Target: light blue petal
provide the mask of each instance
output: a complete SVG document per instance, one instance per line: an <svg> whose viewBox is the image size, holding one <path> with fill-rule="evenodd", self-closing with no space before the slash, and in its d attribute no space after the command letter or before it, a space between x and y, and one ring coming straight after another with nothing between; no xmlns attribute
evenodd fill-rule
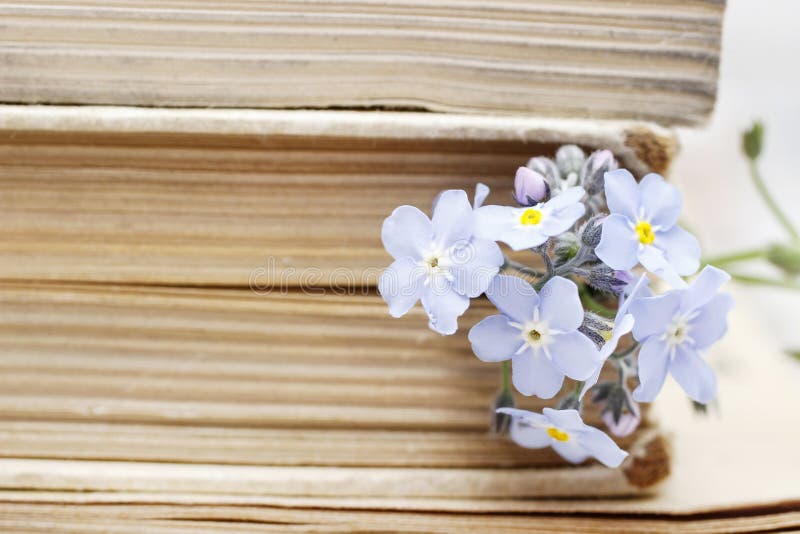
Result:
<svg viewBox="0 0 800 534"><path fill-rule="evenodd" d="M694 274L699 267L701 251L697 238L679 226L675 225L669 230L665 232L657 232L654 245L664 251L666 257L668 262L679 275L686 276Z"/></svg>
<svg viewBox="0 0 800 534"><path fill-rule="evenodd" d="M638 358L638 372L640 384L633 393L633 398L638 402L652 402L661 390L667 374L668 369L669 357L667 346L663 341L655 338L651 338L644 343L640 350Z"/></svg>
<svg viewBox="0 0 800 534"><path fill-rule="evenodd" d="M552 439L551 444L552 448L563 458L571 463L576 464L582 463L589 458L589 455L585 449L581 446L579 442L574 439L562 442Z"/></svg>
<svg viewBox="0 0 800 534"><path fill-rule="evenodd" d="M586 426L580 416L578 410L570 409L559 410L546 407L543 410L543 415L557 428L565 430L584 430Z"/></svg>
<svg viewBox="0 0 800 534"><path fill-rule="evenodd" d="M522 324L533 319L535 310L539 304L540 299L531 284L519 277L507 275L498 275L492 281L486 291L487 296L500 312L507 316L517 323Z"/></svg>
<svg viewBox="0 0 800 534"><path fill-rule="evenodd" d="M482 206L484 201L488 196L490 192L490 188L486 185L482 183L477 183L475 193L474 195L473 208L476 209Z"/></svg>
<svg viewBox="0 0 800 534"><path fill-rule="evenodd" d="M658 174L650 173L643 178L639 185L640 200L646 219L654 226L658 226L666 230L670 228L677 222L682 206L681 194L676 187L668 183Z"/></svg>
<svg viewBox="0 0 800 534"><path fill-rule="evenodd" d="M659 296L637 299L632 302L629 309L635 319L633 330L633 335L636 340L641 342L645 341L648 337L662 334L679 310L681 298L680 292L672 291Z"/></svg>
<svg viewBox="0 0 800 534"><path fill-rule="evenodd" d="M530 347L522 353L515 355L512 359L512 380L515 387L521 394L528 396L534 395L544 399L552 398L561 388L564 376L541 351L536 352Z"/></svg>
<svg viewBox="0 0 800 534"><path fill-rule="evenodd" d="M614 468L618 467L629 454L620 448L611 438L599 429L592 427L587 427L586 431L581 434L578 439L580 444L587 452L601 463L607 467Z"/></svg>
<svg viewBox="0 0 800 534"><path fill-rule="evenodd" d="M391 215L384 220L381 235L383 244L385 248L393 258L398 259L408 257L418 260L422 258L422 254L431 244L433 237L433 232L431 222L425 214L415 207L406 205L396 208Z"/></svg>
<svg viewBox="0 0 800 534"><path fill-rule="evenodd" d="M593 374L589 378L584 381L584 384L579 395L579 400L583 399L585 395L597 382L602 371L605 361L603 361L601 365L598 366Z"/></svg>
<svg viewBox="0 0 800 534"><path fill-rule="evenodd" d="M709 265L704 268L691 284L687 291L682 293L681 310L685 312L699 308L712 299L717 293L721 286L730 280L730 275L718 268Z"/></svg>
<svg viewBox="0 0 800 534"><path fill-rule="evenodd" d="M674 288L683 288L688 287L686 283L679 275L672 265L668 262L664 252L653 245L647 245L645 246L640 246L638 250L638 258L640 262L646 269L655 274L667 282Z"/></svg>
<svg viewBox="0 0 800 534"><path fill-rule="evenodd" d="M575 331L582 324L584 314L577 287L575 283L563 277L557 276L548 281L539 292L540 304L539 303L540 318L546 322L549 328L556 329L563 332Z"/></svg>
<svg viewBox="0 0 800 534"><path fill-rule="evenodd" d="M511 207L490 205L478 208L475 212L475 235L480 238L504 242L514 250L521 250L541 245L549 238L538 229L538 226L519 227L519 220L516 209Z"/></svg>
<svg viewBox="0 0 800 534"><path fill-rule="evenodd" d="M617 270L627 270L633 268L638 262L637 253L639 246L639 242L633 230L630 226L630 221L622 215L614 214L605 218L602 224L601 240L595 250L597 257L608 266Z"/></svg>
<svg viewBox="0 0 800 534"><path fill-rule="evenodd" d="M518 445L527 448L537 449L549 446L551 439L545 429L533 427L524 423L521 419L514 419L510 429L510 438Z"/></svg>
<svg viewBox="0 0 800 534"><path fill-rule="evenodd" d="M713 372L696 350L684 344L678 347L674 358L669 367L670 373L690 398L698 402L705 404L711 401L716 397L717 389L717 382Z"/></svg>
<svg viewBox="0 0 800 534"><path fill-rule="evenodd" d="M454 277L453 283L458 293L474 298L485 292L491 282L495 277L504 261L503 253L495 242L482 239L474 238L466 243L458 243L451 248L449 253L450 271Z"/></svg>
<svg viewBox="0 0 800 534"><path fill-rule="evenodd" d="M534 412L526 410L506 407L496 409L496 412L506 414L515 419L522 419L527 425L539 428L547 428L550 424L549 420L544 415Z"/></svg>
<svg viewBox="0 0 800 534"><path fill-rule="evenodd" d="M481 238L495 241L499 240L498 236L503 234L514 226L515 216L513 212L513 208L507 206L487 205L478 208L474 210L475 224L475 236Z"/></svg>
<svg viewBox="0 0 800 534"><path fill-rule="evenodd" d="M399 317L408 312L421 297L424 289L424 269L414 260L410 258L403 258L397 260L383 272L379 280L378 289L382 297L388 303L390 314L394 317Z"/></svg>
<svg viewBox="0 0 800 534"><path fill-rule="evenodd" d="M473 229L473 209L469 202L466 192L462 190L448 190L441 193L436 203L431 221L435 241L442 246L448 246L461 241L467 241L472 237Z"/></svg>
<svg viewBox="0 0 800 534"><path fill-rule="evenodd" d="M576 203L568 206L546 215L540 224L537 228L538 231L547 236L556 236L561 234L570 229L575 223L579 219L585 214L585 205L581 203ZM560 199L562 195L560 195L555 199Z"/></svg>
<svg viewBox="0 0 800 534"><path fill-rule="evenodd" d="M611 337L603 345L600 350L600 357L604 360L612 354L616 348L621 338L632 330L635 323L635 320L632 314L627 314L621 317L617 317L613 326Z"/></svg>
<svg viewBox="0 0 800 534"><path fill-rule="evenodd" d="M510 325L507 318L502 315L494 315L484 319L470 329L468 336L473 351L478 358L486 362L497 362L510 359L522 346L524 342L520 330Z"/></svg>
<svg viewBox="0 0 800 534"><path fill-rule="evenodd" d="M422 304L429 317L429 327L440 334L447 335L453 334L457 329L457 319L465 312L469 305L469 297L458 294L451 286L438 286L433 284L426 287L421 296Z"/></svg>
<svg viewBox="0 0 800 534"><path fill-rule="evenodd" d="M605 173L605 192L607 204L609 209L612 214L619 214L632 221L637 221L640 196L638 186L635 179L631 173L624 168Z"/></svg>
<svg viewBox="0 0 800 534"><path fill-rule="evenodd" d="M566 208L570 208L576 205L582 205L581 200L585 194L585 190L579 186L571 187L563 191L558 195L554 197L543 205L543 209L548 209L554 212L558 212Z"/></svg>
<svg viewBox="0 0 800 534"><path fill-rule="evenodd" d="M566 376L575 380L586 380L596 369L602 360L594 342L577 330L569 333L553 334L553 340L547 348L551 355L556 367Z"/></svg>
<svg viewBox="0 0 800 534"><path fill-rule="evenodd" d="M694 341L694 346L700 350L707 348L723 337L727 330L727 314L734 308L734 301L732 296L728 294L718 294L703 306L700 309L699 315L691 322L690 331L690 335Z"/></svg>

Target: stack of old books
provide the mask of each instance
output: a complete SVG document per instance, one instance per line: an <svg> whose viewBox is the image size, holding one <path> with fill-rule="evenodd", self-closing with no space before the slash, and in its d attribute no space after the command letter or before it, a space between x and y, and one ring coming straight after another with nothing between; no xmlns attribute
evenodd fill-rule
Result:
<svg viewBox="0 0 800 534"><path fill-rule="evenodd" d="M393 321L373 286L389 259L380 243L380 222L399 204L428 205L439 190L487 183L497 203L508 203L513 171L533 155L550 155L562 143L609 149L634 173L666 172L677 147L669 125L701 123L714 104L723 4L717 1L667 2L510 1L496 4L459 0L435 4L399 1L71 1L0 3L3 26L0 56L0 115L0 531L86 532L310 530L498 531L532 527L547 531L561 528L672 529L660 514L649 521L605 515L606 507L536 499L651 495L671 470L667 443L653 420L619 442L633 454L617 471L590 463L572 467L548 450L526 450L488 434L489 406L498 386L498 368L475 359L464 336L442 337L428 331L422 310ZM464 330L489 313L490 304L478 301L460 324ZM726 529L723 518L697 518L698 528ZM562 514L583 513L577 524Z"/></svg>

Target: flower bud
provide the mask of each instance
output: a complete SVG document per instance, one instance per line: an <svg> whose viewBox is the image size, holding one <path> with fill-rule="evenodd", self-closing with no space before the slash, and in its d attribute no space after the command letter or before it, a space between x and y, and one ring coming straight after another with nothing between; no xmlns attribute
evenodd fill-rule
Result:
<svg viewBox="0 0 800 534"><path fill-rule="evenodd" d="M622 384L615 384L608 388L607 394L604 398L606 404L602 412L601 416L606 426L612 434L618 437L625 437L633 433L639 425L641 421L641 413L639 407L633 400L627 389ZM592 399L596 402L601 399L596 398Z"/></svg>
<svg viewBox="0 0 800 534"><path fill-rule="evenodd" d="M565 232L556 238L555 245L553 250L555 263L557 265L561 265L575 256L578 252L581 246L579 239L573 232Z"/></svg>
<svg viewBox="0 0 800 534"><path fill-rule="evenodd" d="M591 287L599 291L617 294L621 294L628 285L628 282L618 276L618 272L603 264L599 264L589 269L586 283Z"/></svg>
<svg viewBox="0 0 800 534"><path fill-rule="evenodd" d="M602 224L606 216L604 215L596 215L583 224L580 230L581 241L586 246L593 249L599 244L602 233Z"/></svg>
<svg viewBox="0 0 800 534"><path fill-rule="evenodd" d="M551 159L544 157L535 157L530 159L526 165L527 168L542 175L550 186L552 188L556 185L560 179L560 173L556 164Z"/></svg>
<svg viewBox="0 0 800 534"><path fill-rule="evenodd" d="M753 160L758 159L763 147L763 135L764 131L763 124L759 122L755 122L751 128L743 134L742 141L742 148L747 157Z"/></svg>
<svg viewBox="0 0 800 534"><path fill-rule="evenodd" d="M777 244L770 247L767 251L767 258L769 262L778 267L788 274L793 275L800 274L800 248L796 245L791 245Z"/></svg>
<svg viewBox="0 0 800 534"><path fill-rule="evenodd" d="M613 411L607 411L602 414L602 418L606 426L613 435L619 437L625 437L633 433L638 427L641 421L641 415L638 407L634 407L634 411L628 411L620 414L615 422Z"/></svg>
<svg viewBox="0 0 800 534"><path fill-rule="evenodd" d="M585 154L577 145L564 145L557 150L556 157L556 164L560 172L563 179L570 181L570 175L574 174L576 177L580 172L585 160Z"/></svg>
<svg viewBox="0 0 800 534"><path fill-rule="evenodd" d="M515 188L514 195L516 202L522 206L532 206L547 200L549 196L550 190L548 183L543 175L526 167L519 167L516 173L515 180Z"/></svg>
<svg viewBox="0 0 800 534"><path fill-rule="evenodd" d="M618 169L618 164L612 152L608 150L599 150L592 153L585 161L581 170L581 184L590 196L600 193L604 190L604 176L606 172L612 171Z"/></svg>

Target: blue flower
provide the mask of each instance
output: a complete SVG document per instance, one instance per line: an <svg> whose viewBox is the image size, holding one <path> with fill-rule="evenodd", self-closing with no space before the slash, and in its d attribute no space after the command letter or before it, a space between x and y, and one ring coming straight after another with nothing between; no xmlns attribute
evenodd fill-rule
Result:
<svg viewBox="0 0 800 534"><path fill-rule="evenodd" d="M589 389L596 384L598 380L605 362L611 354L615 351L620 339L627 334L633 329L635 321L634 316L628 312L630 306L639 296L643 290L649 291L647 284L648 278L643 274L634 285L626 298L622 298L613 322L611 330L607 332L607 340L600 349L600 354L602 361L595 371L585 382L580 394L581 399Z"/></svg>
<svg viewBox="0 0 800 534"><path fill-rule="evenodd" d="M629 270L639 263L675 287L685 287L686 283L679 277L693 274L699 268L700 248L697 239L676 224L682 205L680 193L674 186L668 184L657 174L647 174L638 185L628 170L620 169L606 174L605 179L606 200L611 214L604 220L601 239L595 251L598 258L614 270Z"/></svg>
<svg viewBox="0 0 800 534"><path fill-rule="evenodd" d="M516 208L492 205L480 207L476 211L476 235L482 238L505 242L514 250L520 250L541 245L550 237L558 235L568 230L585 212L585 206L580 202L585 193L582 187L572 187L546 202L542 202L530 207Z"/></svg>
<svg viewBox="0 0 800 534"><path fill-rule="evenodd" d="M688 288L671 291L661 296L637 299L631 305L630 309L635 319L633 336L642 343L638 358L638 371L640 384L633 394L635 400L641 402L651 402L661 389L669 371L690 398L701 403L709 403L716 395L716 380L712 371L702 357L702 352L722 337L728 328L726 316L733 306L733 298L727 294L717 294L719 287L731 278L726 272L707 265Z"/></svg>
<svg viewBox="0 0 800 534"><path fill-rule="evenodd" d="M550 446L564 459L575 464L583 462L592 456L607 467L617 468L629 454L618 447L610 437L600 430L585 424L576 410L570 409L565 410L543 409L543 414L512 408L500 408L496 411L513 417L510 432L511 439L520 446L528 448L542 448Z"/></svg>
<svg viewBox="0 0 800 534"><path fill-rule="evenodd" d="M473 237L474 212L465 192L460 190L448 190L439 195L435 203L432 219L413 206L400 206L385 220L382 229L382 240L385 248L396 261L381 275L378 288L381 295L388 304L392 317L399 317L407 313L419 299L430 319L429 327L440 334L453 334L457 329L457 319L468 308L469 299L481 295L498 272L505 258L495 242ZM476 195L476 205L481 203L489 188L479 186Z"/></svg>
<svg viewBox="0 0 800 534"><path fill-rule="evenodd" d="M485 292L502 314L487 317L472 328L468 337L478 358L488 362L512 360L512 377L515 388L525 395L535 395L544 399L552 398L561 388L565 376L578 380L584 380L590 376L600 362L600 355L593 341L577 330L583 320L583 312L576 285L563 277L555 277L546 283L539 294L525 281L514 276L498 275Z"/></svg>

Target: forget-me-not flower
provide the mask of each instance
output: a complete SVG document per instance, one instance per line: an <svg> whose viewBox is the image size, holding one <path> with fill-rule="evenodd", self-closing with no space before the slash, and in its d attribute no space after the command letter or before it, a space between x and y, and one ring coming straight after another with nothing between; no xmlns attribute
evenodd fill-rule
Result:
<svg viewBox="0 0 800 534"><path fill-rule="evenodd" d="M638 358L638 372L640 384L632 395L635 400L641 402L652 402L661 389L669 371L690 398L701 403L709 403L716 395L716 380L713 372L703 358L701 353L722 337L727 329L727 313L733 308L733 298L728 294L718 294L718 289L731 278L726 272L708 265L688 288L671 291L659 296L634 300L629 308L635 319L633 336L642 343Z"/></svg>
<svg viewBox="0 0 800 534"><path fill-rule="evenodd" d="M611 213L603 222L601 239L595 251L596 256L610 267L617 270L629 270L639 262L647 269L665 280L674 287L685 287L686 284L680 276L693 274L699 268L700 248L696 238L677 225L682 203L680 192L657 174L647 174L638 185L630 172L624 168L605 174L605 191L607 204Z"/></svg>
<svg viewBox="0 0 800 534"><path fill-rule="evenodd" d="M597 383L603 367L609 356L615 351L620 339L627 334L633 329L635 320L633 315L628 312L630 306L637 297L640 291L646 287L647 277L643 274L635 284L631 290L627 298L622 297L610 330L605 332L606 341L600 349L600 354L602 361L595 371L585 382L580 394L581 399L589 389Z"/></svg>
<svg viewBox="0 0 800 534"><path fill-rule="evenodd" d="M512 417L510 436L515 443L525 448L542 448L550 446L567 461L578 464L592 457L608 467L618 467L629 453L619 448L610 437L600 430L585 424L575 409L559 410L544 408L542 414L513 408L499 408L497 412L506 414Z"/></svg>
<svg viewBox="0 0 800 534"><path fill-rule="evenodd" d="M469 300L483 293L504 262L503 254L495 242L474 236L474 212L463 190L448 190L440 194L436 199L431 220L415 206L399 206L384 222L382 229L383 245L396 261L380 276L379 292L389 306L392 317L402 317L419 299L428 315L430 328L441 334L453 334L457 329L457 319L468 308ZM488 188L479 186L476 195L476 205L480 204L488 193Z"/></svg>
<svg viewBox="0 0 800 534"><path fill-rule="evenodd" d="M505 206L490 205L481 207L476 210L476 237L505 242L515 251L539 246L552 236L556 236L568 230L585 212L585 207L581 200L585 193L582 187L573 187L564 191L558 196L532 206L516 208Z"/></svg>
<svg viewBox="0 0 800 534"><path fill-rule="evenodd" d="M548 281L538 294L525 280L514 276L498 275L489 286L485 293L501 313L484 319L471 329L468 336L475 354L483 361L492 362L512 360L512 382L520 393L547 399L553 397L561 388L565 376L577 380L586 380L600 363L600 355L594 343L577 329L582 324L584 312L579 298L577 286L571 281L561 277L555 277Z"/></svg>

